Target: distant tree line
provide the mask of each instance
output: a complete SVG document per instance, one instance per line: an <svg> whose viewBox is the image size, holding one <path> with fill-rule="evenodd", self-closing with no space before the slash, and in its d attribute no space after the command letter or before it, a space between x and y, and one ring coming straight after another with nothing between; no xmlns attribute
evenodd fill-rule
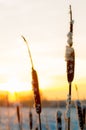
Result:
<svg viewBox="0 0 86 130"><path fill-rule="evenodd" d="M34 104L33 93L29 92L15 92L16 99L15 102L9 102L9 94L11 94L7 91L1 91L0 94L0 106L9 106L7 105L11 106L15 103L20 103L22 106L27 107L34 107ZM43 95L42 90L40 93L41 97L41 101L42 107L58 107L56 108L61 107L66 107L66 100L57 100L59 99L55 100L47 100L47 98ZM86 104L86 100L85 99L81 101L83 104ZM76 106L75 105L75 101L72 101L72 107Z"/></svg>

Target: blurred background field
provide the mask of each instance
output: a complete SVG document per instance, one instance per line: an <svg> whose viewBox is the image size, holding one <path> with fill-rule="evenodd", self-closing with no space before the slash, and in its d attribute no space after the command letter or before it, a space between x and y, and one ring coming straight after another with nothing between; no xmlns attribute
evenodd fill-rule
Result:
<svg viewBox="0 0 86 130"><path fill-rule="evenodd" d="M9 107L11 108L5 107L0 107L0 130L19 130L19 125L17 117L16 108L15 106L13 107ZM56 115L58 110L60 110L62 113L62 120L63 130L65 129L64 118L65 110L67 109L63 108L43 108L41 115L42 129L43 130L47 130L47 127L50 130L56 130ZM29 123L29 113L30 109L27 107L21 107L20 110L21 120L22 130L30 130ZM75 108L71 108L71 130L77 130L75 129L79 130L79 127L77 117L76 110ZM33 116L33 129L35 129L38 125L38 118L34 108L32 109L31 109Z"/></svg>

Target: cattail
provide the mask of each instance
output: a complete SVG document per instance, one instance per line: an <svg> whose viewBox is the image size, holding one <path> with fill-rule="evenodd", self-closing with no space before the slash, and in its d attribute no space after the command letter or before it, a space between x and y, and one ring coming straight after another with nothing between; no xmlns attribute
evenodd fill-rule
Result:
<svg viewBox="0 0 86 130"><path fill-rule="evenodd" d="M41 102L39 90L39 86L37 73L35 69L34 68L34 67L31 54L28 44L28 43L24 36L22 36L23 39L27 46L30 59L32 67L32 84L34 96L34 99L36 111L38 115L39 119L39 123L40 129L41 130L41 120L40 116L41 110Z"/></svg>
<svg viewBox="0 0 86 130"><path fill-rule="evenodd" d="M84 129L86 130L86 106L84 105L83 104L82 111L83 115L83 119Z"/></svg>
<svg viewBox="0 0 86 130"><path fill-rule="evenodd" d="M34 94L34 98L36 111L39 115L41 112L41 102L39 90L39 86L37 73L35 69L34 68L34 67L31 54L28 43L24 36L21 36L26 44L28 49L28 52L30 59L32 67L32 85Z"/></svg>
<svg viewBox="0 0 86 130"><path fill-rule="evenodd" d="M18 104L16 107L17 115L17 117L19 125L19 129L22 130L22 123L21 120L22 122L21 118L20 113L20 108Z"/></svg>
<svg viewBox="0 0 86 130"><path fill-rule="evenodd" d="M35 71L32 67L32 83L34 95L35 105L36 111L38 114L41 113L41 102L39 90L38 78L36 70Z"/></svg>
<svg viewBox="0 0 86 130"><path fill-rule="evenodd" d="M68 126L67 124L68 128L66 129L70 130L70 112L71 98L71 90L72 82L74 78L74 74L75 62L75 53L73 47L72 48L73 42L73 27L72 12L71 5L69 6L70 10L70 26L69 31L67 35L68 39L67 41L68 45L66 46L65 59L67 67L67 78L69 85L69 92L68 96L69 94L68 104L68 108L67 112L68 116Z"/></svg>
<svg viewBox="0 0 86 130"><path fill-rule="evenodd" d="M18 105L17 104L16 111L17 109L17 115L18 121L20 124L20 109Z"/></svg>
<svg viewBox="0 0 86 130"><path fill-rule="evenodd" d="M67 33L68 41L67 40L68 45L66 46L65 59L67 63L67 78L69 83L72 82L72 81L74 77L74 73L75 61L75 56L74 49L72 47L73 43L72 39L73 33L73 24L72 15L71 4L70 7L70 30L68 34Z"/></svg>
<svg viewBox="0 0 86 130"><path fill-rule="evenodd" d="M32 113L30 109L29 114L29 122L30 130L32 130L33 126L33 124Z"/></svg>
<svg viewBox="0 0 86 130"><path fill-rule="evenodd" d="M35 130L38 130L38 127L36 127Z"/></svg>
<svg viewBox="0 0 86 130"><path fill-rule="evenodd" d="M81 104L79 100L76 101L76 106L78 117L79 121L79 125L81 129L82 130L83 130L83 116Z"/></svg>
<svg viewBox="0 0 86 130"><path fill-rule="evenodd" d="M57 124L57 130L62 130L62 118L61 120L62 113L59 111L58 111L56 116Z"/></svg>
<svg viewBox="0 0 86 130"><path fill-rule="evenodd" d="M41 102L39 90L39 86L37 73L35 69L34 68L34 67L31 54L28 44L28 43L24 36L22 36L23 39L27 46L28 50L28 52L30 59L32 67L32 84L34 96L34 99L36 111L39 117L39 122L40 130L41 130L41 120L40 116L41 110Z"/></svg>
<svg viewBox="0 0 86 130"><path fill-rule="evenodd" d="M74 49L69 46L66 46L66 50L65 59L67 62L67 78L68 82L72 82L74 77L74 70L75 60L75 56Z"/></svg>

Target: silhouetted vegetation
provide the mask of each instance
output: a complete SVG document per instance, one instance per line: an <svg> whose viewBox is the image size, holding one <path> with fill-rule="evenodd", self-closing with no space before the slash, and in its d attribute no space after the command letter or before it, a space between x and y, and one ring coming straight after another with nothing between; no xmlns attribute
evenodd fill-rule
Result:
<svg viewBox="0 0 86 130"><path fill-rule="evenodd" d="M0 106L6 106L10 105L10 106L14 104L15 103L20 103L22 106L27 107L34 107L34 104L33 93L28 91L26 92L17 92L13 93L15 94L15 101L13 102L9 102L9 94L11 94L7 91L0 91ZM47 98L43 95L42 91L40 92L41 98L42 109L44 107L61 107L59 108L64 107L66 107L66 101L64 100L57 100L59 99L55 100L47 100ZM74 107L75 105L75 101L72 101L71 106ZM81 104L86 104L86 100L85 99L81 101L83 103Z"/></svg>

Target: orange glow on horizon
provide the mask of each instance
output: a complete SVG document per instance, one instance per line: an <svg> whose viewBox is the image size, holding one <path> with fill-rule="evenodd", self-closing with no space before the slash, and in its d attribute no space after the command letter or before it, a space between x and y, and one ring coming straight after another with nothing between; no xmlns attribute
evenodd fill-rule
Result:
<svg viewBox="0 0 86 130"><path fill-rule="evenodd" d="M16 99L15 93L22 92L32 91L31 76L31 66L30 57L28 54L28 49L26 45L20 35L24 35L28 43L30 50L33 62L38 75L39 87L43 94L46 99L51 100L58 99L62 99L66 100L69 91L68 86L65 57L65 51L68 39L67 35L69 31L70 17L69 12L69 8L67 3L60 0L55 0L47 1L45 0L41 2L37 1L36 2L28 0L26 2L23 0L19 3L18 0L13 1L9 0L9 2L5 0L1 0L1 4L0 13L1 19L0 24L1 22L0 33L1 34L0 41L0 91L8 91L9 95L9 101L15 101ZM77 4L77 1L73 0L71 4L73 12L74 23L73 40L73 47L75 51L75 68L74 79L72 85L72 99L77 99L77 94L75 88L75 84L77 84L79 93L79 98L81 99L86 98L86 61L86 40L85 33L86 35L85 22L86 16L85 14L86 6L86 1L79 0ZM20 9L20 4L22 5ZM78 6L76 10L76 5ZM9 29L9 34L8 32Z"/></svg>
<svg viewBox="0 0 86 130"><path fill-rule="evenodd" d="M67 99L68 91L69 91L68 88L68 84L66 72L66 68L62 68L63 66L64 67L62 60L63 59L59 59L57 63L59 69L61 66L62 69L61 71L63 72L60 74L60 68L59 71L58 72L54 70L53 72L53 69L54 67L52 63L51 71L48 70L48 66L44 72L45 65L44 68L41 68L37 66L38 78L39 83L39 87L42 92L44 97L48 100L57 100L55 99L61 100L65 100ZM9 93L9 100L14 102L16 101L16 98L15 93L17 92L21 93L20 92L32 91L31 79L32 78L27 75L28 76L20 79L22 79L20 82L19 78L19 74L18 76L17 74L13 72L14 75L10 77L7 78L9 78L8 82L6 82L2 84L0 84L0 90L8 91ZM75 82L77 84L79 92L79 95L80 99L86 98L85 97L85 85L86 87L85 78L86 80L85 76L85 72L83 76L84 77L79 77L83 75L79 74L81 71L79 67L80 67L81 66L77 64L80 64L80 60L77 60L76 64L78 67L77 67L80 72L78 71L76 71L74 79L72 86L72 99L77 99L77 94L75 89L74 86ZM29 79L31 80L27 81L28 78L27 77L31 78ZM65 72L63 71L64 69L65 69ZM50 65L50 60L49 63ZM84 60L83 63L84 65ZM61 65L60 64L61 61ZM42 69L44 70L41 70Z"/></svg>

